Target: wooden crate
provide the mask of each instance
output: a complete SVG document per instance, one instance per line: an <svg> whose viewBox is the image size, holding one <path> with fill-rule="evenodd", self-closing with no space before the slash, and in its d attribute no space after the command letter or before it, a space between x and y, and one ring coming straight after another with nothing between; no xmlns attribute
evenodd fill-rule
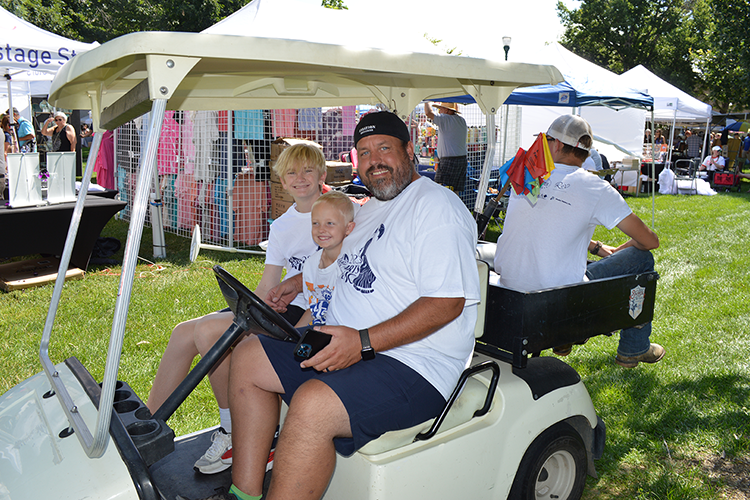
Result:
<svg viewBox="0 0 750 500"><path fill-rule="evenodd" d="M0 289L7 292L41 285L55 281L57 278L60 261L56 258L41 258L7 263L0 266ZM66 279L81 279L84 275L84 271L78 268L69 268L66 274Z"/></svg>

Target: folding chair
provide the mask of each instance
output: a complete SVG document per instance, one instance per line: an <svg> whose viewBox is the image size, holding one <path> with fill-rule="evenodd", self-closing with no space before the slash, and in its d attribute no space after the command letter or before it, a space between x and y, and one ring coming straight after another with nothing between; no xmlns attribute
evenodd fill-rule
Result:
<svg viewBox="0 0 750 500"><path fill-rule="evenodd" d="M674 167L675 178L674 179L674 187L673 192L676 194L697 194L697 179L698 161L700 160L694 159L690 160L686 159L676 160Z"/></svg>

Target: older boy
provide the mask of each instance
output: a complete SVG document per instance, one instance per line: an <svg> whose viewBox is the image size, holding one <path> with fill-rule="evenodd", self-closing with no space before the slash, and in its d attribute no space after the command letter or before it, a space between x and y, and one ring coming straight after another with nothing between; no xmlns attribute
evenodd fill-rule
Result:
<svg viewBox="0 0 750 500"><path fill-rule="evenodd" d="M271 225L264 271L255 293L260 297L265 297L271 289L280 282L285 268L289 278L301 272L304 262L317 248L311 237L311 212L313 204L320 196L326 175L325 157L318 148L308 145L294 145L283 151L273 168L281 180L282 186L294 198L295 203ZM147 403L150 410L154 413L185 377L196 355L205 355L233 321L233 313L227 309L177 324L173 331L166 350L162 357ZM209 374L209 379L219 407L221 428L212 435L212 445L194 465L196 470L205 474L219 473L231 466L231 420L228 403L229 353ZM306 308L303 295L299 294L293 301L285 317L293 324L297 322Z"/></svg>

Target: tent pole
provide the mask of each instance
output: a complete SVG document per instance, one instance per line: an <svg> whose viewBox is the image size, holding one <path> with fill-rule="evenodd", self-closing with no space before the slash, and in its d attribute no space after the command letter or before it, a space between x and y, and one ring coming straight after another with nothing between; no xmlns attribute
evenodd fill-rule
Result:
<svg viewBox="0 0 750 500"><path fill-rule="evenodd" d="M477 217L484 213L485 207L486 194L492 167L494 162L494 154L496 146L495 115L495 108L489 108L489 113L485 115L486 121L486 136L487 146L483 168L479 184L477 188L477 195L474 212Z"/></svg>
<svg viewBox="0 0 750 500"><path fill-rule="evenodd" d="M707 120L705 133L704 134L704 139L702 148L700 152L699 153L699 161L702 161L704 153L707 149L707 142L708 136L711 120L710 116Z"/></svg>
<svg viewBox="0 0 750 500"><path fill-rule="evenodd" d="M654 109L652 105L651 112L651 127L652 133L650 134L651 144L651 177L653 180L655 173L655 163L653 151L654 145L654 135L653 131L655 130L654 119ZM654 179L654 183L652 189L652 222L651 227L653 231L655 228L655 185L656 183Z"/></svg>
<svg viewBox="0 0 750 500"><path fill-rule="evenodd" d="M162 215L162 209L163 203L157 165L157 152L158 144L165 116L165 109L166 105L159 100L155 100L151 113L150 128L158 127L158 133L155 135L156 139L155 145L150 142L147 145L147 149L146 153L142 158L143 161L140 169L149 168L153 173L151 178L152 190L150 197L150 210L152 229L153 258L157 259L166 258L166 248ZM155 133L151 130L149 130L149 139Z"/></svg>

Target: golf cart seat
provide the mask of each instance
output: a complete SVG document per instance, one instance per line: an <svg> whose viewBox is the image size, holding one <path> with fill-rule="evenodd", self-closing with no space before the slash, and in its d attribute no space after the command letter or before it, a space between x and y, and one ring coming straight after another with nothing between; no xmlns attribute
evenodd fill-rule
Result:
<svg viewBox="0 0 750 500"><path fill-rule="evenodd" d="M490 411L492 400L499 377L499 366L493 361L488 361L468 368L464 371L453 393L439 416L410 428L388 432L362 447L358 452L367 455L374 455L398 448L419 440L425 440L469 421L476 416L480 416ZM485 261L477 260L480 284L480 300L477 313L477 323L475 327L475 338L481 337L484 332L489 275L489 267ZM490 369L494 372L489 387L471 375Z"/></svg>

